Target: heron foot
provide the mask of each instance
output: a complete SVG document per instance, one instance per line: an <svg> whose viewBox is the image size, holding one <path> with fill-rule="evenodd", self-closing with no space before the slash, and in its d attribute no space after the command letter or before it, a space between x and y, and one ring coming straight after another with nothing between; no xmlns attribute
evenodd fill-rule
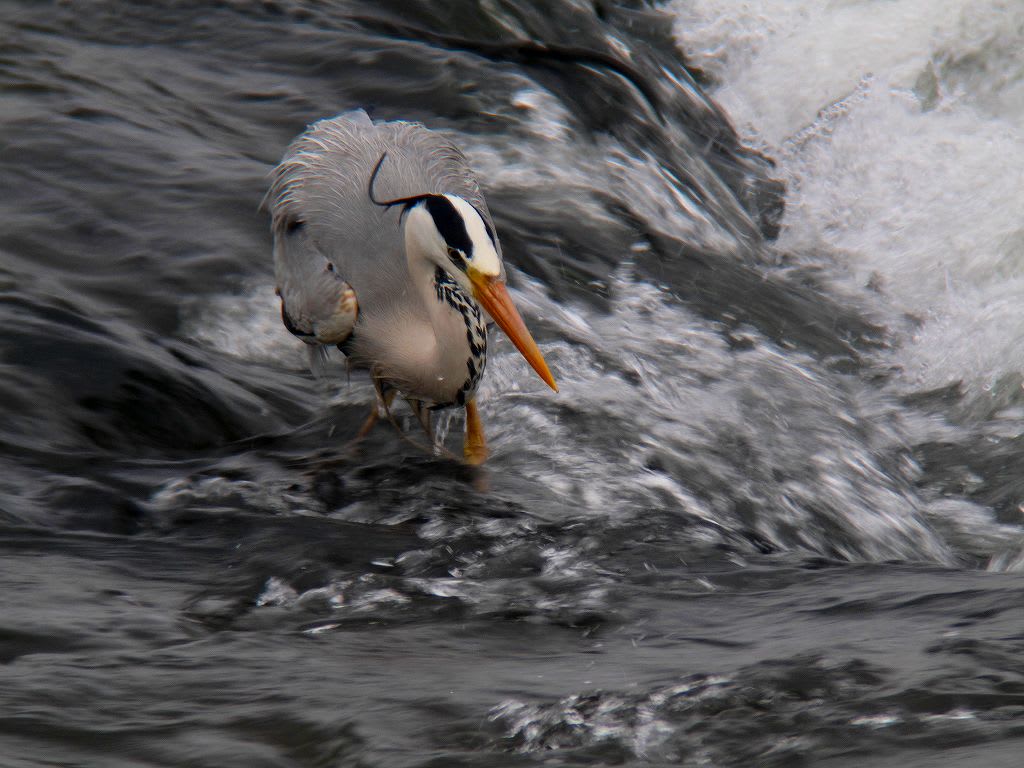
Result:
<svg viewBox="0 0 1024 768"><path fill-rule="evenodd" d="M475 400L471 400L465 404L466 419L464 445L464 458L467 464L476 466L485 462L489 454L482 423Z"/></svg>

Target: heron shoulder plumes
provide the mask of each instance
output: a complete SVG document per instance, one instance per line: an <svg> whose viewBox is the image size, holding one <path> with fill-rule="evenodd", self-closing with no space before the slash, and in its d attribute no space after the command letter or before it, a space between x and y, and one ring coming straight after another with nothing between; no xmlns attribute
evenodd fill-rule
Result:
<svg viewBox="0 0 1024 768"><path fill-rule="evenodd" d="M478 464L488 453L474 397L487 363L486 320L491 317L506 333L534 369L552 388L556 388L545 361L507 293L501 250L483 195L462 153L444 137L413 122L373 122L359 110L313 124L289 148L275 173L269 196L273 230L275 272L285 326L309 345L339 345L353 366L369 369L382 405L387 406L395 390L408 401L430 435L429 410L453 405L467 408L466 460Z"/></svg>

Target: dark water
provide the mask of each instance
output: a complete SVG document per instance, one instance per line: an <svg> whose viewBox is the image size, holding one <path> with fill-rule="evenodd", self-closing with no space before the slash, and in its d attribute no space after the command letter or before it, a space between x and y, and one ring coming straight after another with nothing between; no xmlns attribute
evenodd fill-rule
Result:
<svg viewBox="0 0 1024 768"><path fill-rule="evenodd" d="M769 159L744 147L672 42L670 13L638 3L236 2L1 3L0 216L0 766L901 765L1018 765L1024 742L1024 602L1019 387L970 403L956 387L894 396L879 352L896 347L912 320L883 322L872 299L832 288L830 252L786 253L774 245L787 194ZM316 382L276 316L267 219L258 211L270 168L306 123L359 105L381 118L418 119L453 136L479 170L523 309L563 389L553 397L501 339L481 396L493 453L489 492L476 490L463 468L421 455L382 426L355 458L343 450L372 402L367 381Z"/></svg>

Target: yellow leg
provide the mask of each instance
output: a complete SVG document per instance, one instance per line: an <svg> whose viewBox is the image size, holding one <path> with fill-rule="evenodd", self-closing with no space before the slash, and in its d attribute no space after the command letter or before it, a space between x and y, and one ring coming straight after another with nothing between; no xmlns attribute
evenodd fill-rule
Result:
<svg viewBox="0 0 1024 768"><path fill-rule="evenodd" d="M474 465L480 465L488 458L488 451L482 423L475 400L471 400L465 404L466 417L464 445L464 457L467 464Z"/></svg>

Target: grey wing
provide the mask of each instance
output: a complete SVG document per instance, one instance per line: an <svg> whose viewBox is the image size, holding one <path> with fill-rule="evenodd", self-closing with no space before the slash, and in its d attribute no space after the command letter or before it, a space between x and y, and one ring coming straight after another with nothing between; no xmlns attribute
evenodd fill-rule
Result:
<svg viewBox="0 0 1024 768"><path fill-rule="evenodd" d="M358 318L358 304L354 290L336 271L333 264L320 252L308 236L305 224L294 222L290 225L274 232L274 257L277 292L281 299L282 319L288 330L308 344L342 345L350 336Z"/></svg>

